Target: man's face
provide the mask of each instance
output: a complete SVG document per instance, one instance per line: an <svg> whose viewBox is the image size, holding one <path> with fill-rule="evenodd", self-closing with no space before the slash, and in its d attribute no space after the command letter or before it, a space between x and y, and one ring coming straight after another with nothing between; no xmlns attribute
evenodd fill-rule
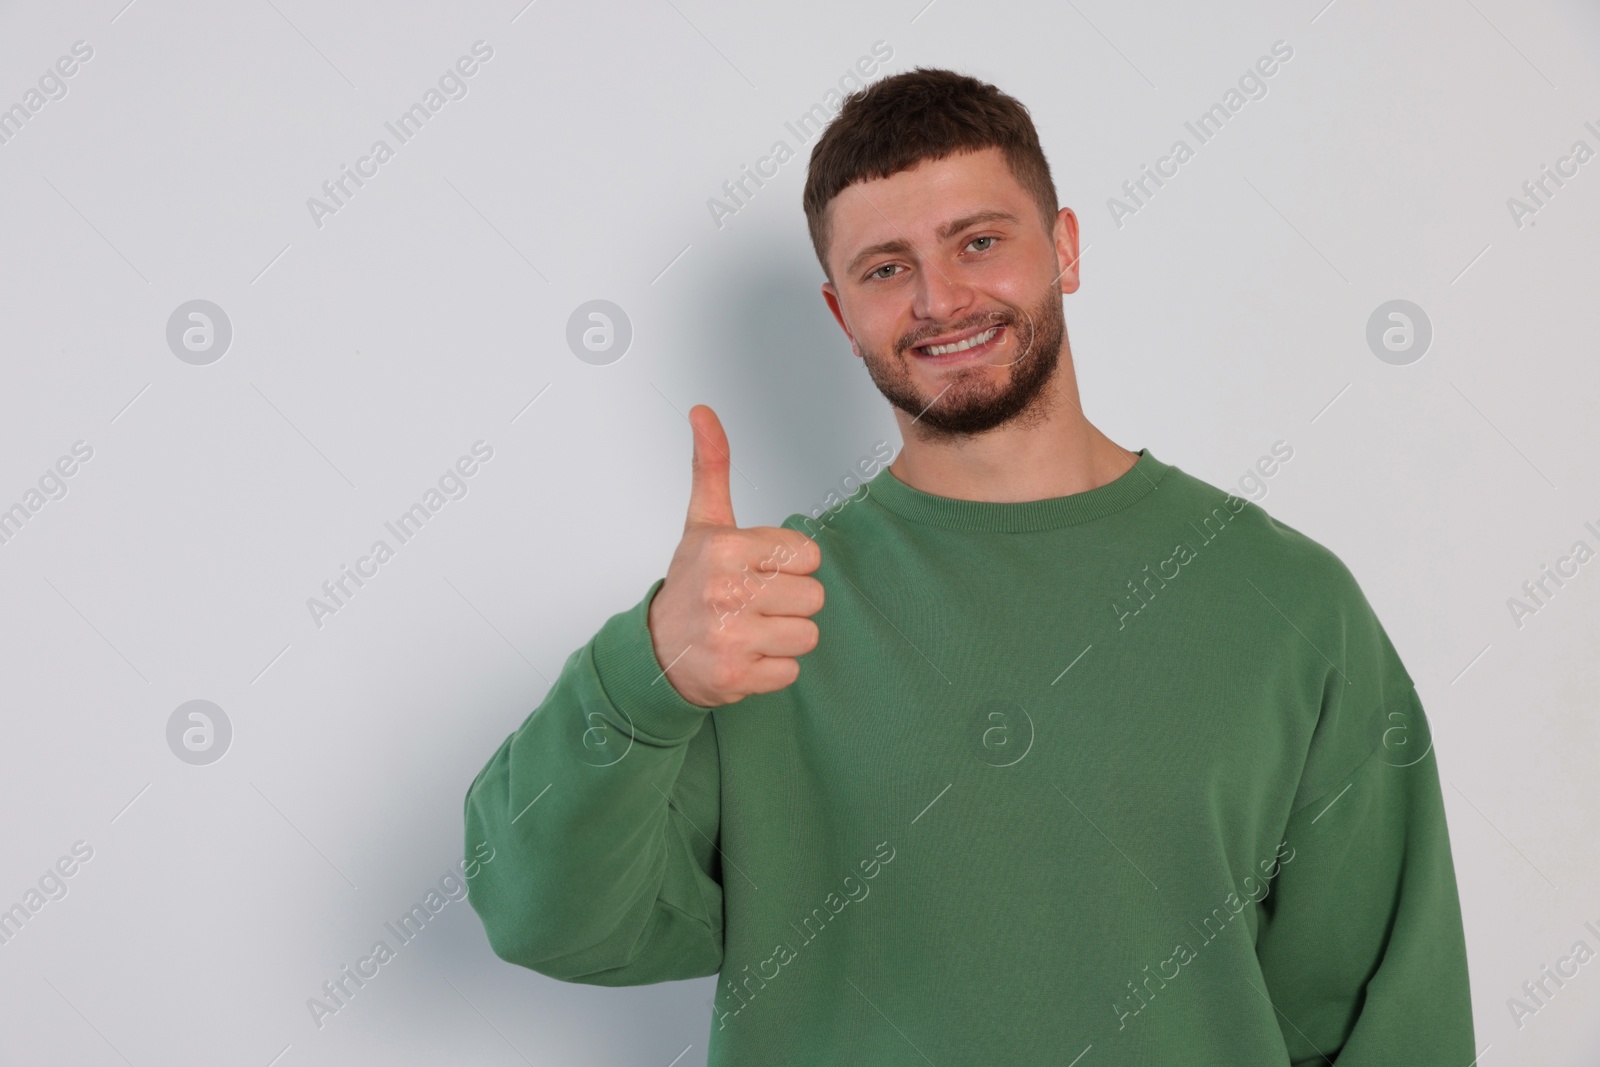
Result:
<svg viewBox="0 0 1600 1067"><path fill-rule="evenodd" d="M1012 174L999 148L991 148L923 163L887 178L851 184L830 203L830 247L826 251L835 281L822 285L824 297L880 392L928 435L947 438L982 433L1017 417L1036 419L1045 414L1045 389L1054 376L1065 334L1060 294L1077 290L1077 224L1071 209L1061 209L1049 234L1044 229L1038 205ZM948 345L972 344L971 348L949 352Z"/></svg>

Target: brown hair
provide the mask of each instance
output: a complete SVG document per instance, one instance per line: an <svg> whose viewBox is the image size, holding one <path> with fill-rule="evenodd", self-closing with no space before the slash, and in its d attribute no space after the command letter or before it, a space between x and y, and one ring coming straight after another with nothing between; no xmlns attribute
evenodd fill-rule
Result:
<svg viewBox="0 0 1600 1067"><path fill-rule="evenodd" d="M1013 175L1038 203L1048 232L1059 209L1056 190L1034 126L1025 106L993 85L946 69L921 67L882 79L850 95L811 151L802 202L816 255L831 282L826 255L831 237L825 211L832 199L854 182L891 177L926 160L939 160L955 154L995 147L1001 149Z"/></svg>

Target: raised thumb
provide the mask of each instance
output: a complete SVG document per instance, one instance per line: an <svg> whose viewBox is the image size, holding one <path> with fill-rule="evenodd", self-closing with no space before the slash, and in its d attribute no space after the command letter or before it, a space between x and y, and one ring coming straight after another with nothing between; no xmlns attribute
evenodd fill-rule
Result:
<svg viewBox="0 0 1600 1067"><path fill-rule="evenodd" d="M731 464L727 437L715 412L704 404L691 407L688 417L693 431L692 477L691 492L686 525L705 524L733 526L735 522L731 500L729 471Z"/></svg>

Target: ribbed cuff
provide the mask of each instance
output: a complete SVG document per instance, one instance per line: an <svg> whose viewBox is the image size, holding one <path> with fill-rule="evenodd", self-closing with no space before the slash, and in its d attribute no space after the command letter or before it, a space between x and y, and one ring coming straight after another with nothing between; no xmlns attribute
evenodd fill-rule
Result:
<svg viewBox="0 0 1600 1067"><path fill-rule="evenodd" d="M594 638L593 649L594 668L608 699L629 719L636 734L645 740L667 745L685 742L697 733L712 709L693 704L682 697L666 677L655 654L647 620L651 601L664 582L664 578L656 580L638 604L607 619Z"/></svg>

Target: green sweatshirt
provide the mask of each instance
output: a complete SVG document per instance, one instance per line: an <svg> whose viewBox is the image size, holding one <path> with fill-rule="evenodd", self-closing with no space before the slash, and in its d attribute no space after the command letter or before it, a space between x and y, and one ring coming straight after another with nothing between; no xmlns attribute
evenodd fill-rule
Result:
<svg viewBox="0 0 1600 1067"><path fill-rule="evenodd" d="M1084 493L1021 503L977 502L922 493L883 469L820 522L794 514L783 525L812 535L822 549L820 641L791 687L709 711L685 701L662 675L645 622L660 581L571 655L546 697L489 759L465 796L466 842L489 841L498 856L470 885L470 900L498 957L562 980L614 987L721 974L708 1012L710 1065L1059 1065L1464 1067L1476 1058L1462 923L1436 762L1425 716L1411 679L1351 573L1332 552L1249 503L1160 461L1146 449L1125 475ZM759 604L761 575L751 571L743 598Z"/></svg>

